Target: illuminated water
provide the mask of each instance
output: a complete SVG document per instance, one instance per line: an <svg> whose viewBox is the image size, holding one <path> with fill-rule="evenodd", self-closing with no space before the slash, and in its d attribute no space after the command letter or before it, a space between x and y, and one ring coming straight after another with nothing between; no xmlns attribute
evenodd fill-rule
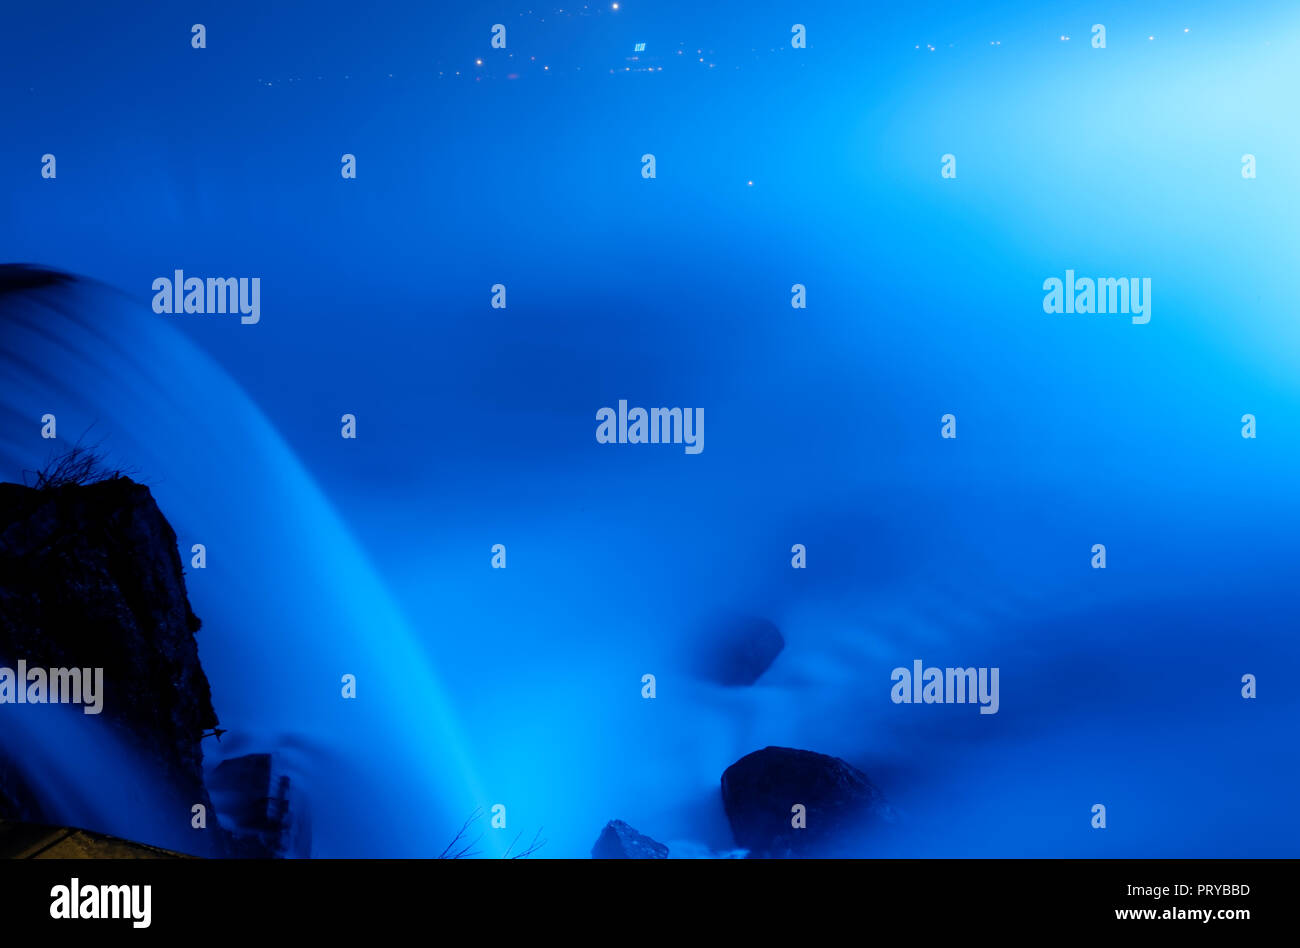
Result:
<svg viewBox="0 0 1300 948"><path fill-rule="evenodd" d="M39 262L98 282L0 301L0 475L12 479L46 459L38 418L55 410L65 439L89 430L149 484L183 545L206 543L209 569L187 575L215 706L230 734L210 755L278 749L311 801L316 855L435 855L474 808L507 805L508 831L484 836L485 855L543 827L545 856L585 856L606 820L620 818L676 848L731 846L716 791L721 770L748 751L778 743L840 755L863 767L907 816L895 837L863 842L864 855L1295 856L1296 552L1300 340L1293 300L1296 129L1284 116L1297 77L1294 12L1272 3L1245 17L1206 5L1107 10L1108 49L1090 50L1082 13L1042 8L975 13L823 4L805 14L811 46L796 60L784 7L764 3L714 12L683 3L509 25L519 63L489 61L480 81L436 74L469 68L501 12L380 11L342 33L326 7L306 18L234 3L200 54L167 24L117 21L96 10L54 32L40 11L19 11L1 60L9 109L0 259ZM721 607L769 617L783 629L787 650L753 689L718 689L683 672L700 618ZM1001 711L889 703L890 669L914 660L1001 668ZM1043 314L1041 282L1065 272L1152 278L1152 322ZM261 277L262 322L152 313L150 283L179 267L191 275ZM596 444L595 410L618 402L705 407L706 450ZM67 820L164 840L125 805L87 797L80 755L49 771ZM619 74L635 41L662 55L663 72ZM41 180L38 157L58 153L59 178ZM943 413L958 415L957 441L937 437ZM789 569L791 544L808 546L808 570ZM358 155L357 180L338 177L342 153ZM1240 178L1242 153L1259 156L1259 179ZM359 438L339 438L342 413L358 415ZM339 698L342 674L358 675L358 700ZM507 310L487 305L495 282L509 286ZM1105 834L1088 826L1096 802L1109 807ZM941 154L957 154L958 178L939 178ZM1242 674L1259 675L1259 698L1240 697ZM493 543L507 545L508 569L489 569ZM808 286L808 310L789 307L794 282ZM1259 438L1239 437L1244 412L1258 416ZM1087 566L1096 542L1109 550L1105 572ZM642 674L658 675L658 698L640 698ZM657 179L639 177L645 152L657 154Z"/></svg>

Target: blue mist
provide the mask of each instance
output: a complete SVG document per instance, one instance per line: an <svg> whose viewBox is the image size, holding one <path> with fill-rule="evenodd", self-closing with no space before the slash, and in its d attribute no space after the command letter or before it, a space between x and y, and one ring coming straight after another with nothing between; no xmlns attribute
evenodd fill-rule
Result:
<svg viewBox="0 0 1300 948"><path fill-rule="evenodd" d="M214 702L231 737L208 756L278 749L311 801L316 855L435 855L474 808L507 805L509 829L482 839L488 856L542 827L546 856L585 856L605 821L621 817L682 854L732 846L716 788L727 764L768 743L834 753L862 767L906 815L898 833L861 843L863 856L1296 856L1296 565L1300 331L1294 318L1293 162L1298 13L1282 2L1233 11L1212 4L911 6L805 3L809 49L791 50L785 4L624 3L568 11L470 6L233 4L165 15L66 3L12 11L0 47L6 138L0 150L0 260L38 263L84 277L77 286L4 301L0 475L14 480L47 458L37 419L54 410L65 441L89 431L149 484L183 544L207 543L210 568L187 575ZM719 608L766 616L782 627L788 647L753 689L719 689L686 673L702 620ZM1044 315L1042 281L1065 273L1152 278L1152 322ZM153 314L151 282L180 268L192 276L260 276L262 322ZM705 451L596 444L595 410L618 403L705 407ZM890 670L925 663L1001 667L1001 711L890 703ZM109 800L91 805L69 762L57 798L68 821L166 840ZM359 676L357 701L338 698L342 673ZM943 413L958 415L957 441L937 437ZM338 437L343 412L358 415L357 441ZM789 569L791 544L808 546L808 570ZM190 23L207 25L208 49L190 49ZM493 543L507 545L508 569L488 569ZM1259 698L1241 699L1242 674L1259 675ZM1238 436L1245 412L1260 419L1256 441ZM1088 826L1096 802L1109 807L1105 833ZM487 306L496 282L508 285L508 309ZM488 46L495 22L507 24L508 50ZM1107 24L1107 49L1088 45L1092 23ZM794 282L808 286L808 309L789 307ZM339 177L342 154L357 155L358 179ZM1108 546L1107 570L1088 568L1096 542ZM942 154L957 155L958 178L939 178ZM1242 153L1257 155L1259 178L1240 177ZM656 154L658 178L640 178L641 154ZM658 675L658 698L640 699L644 673ZM45 152L57 155L58 179L39 177Z"/></svg>

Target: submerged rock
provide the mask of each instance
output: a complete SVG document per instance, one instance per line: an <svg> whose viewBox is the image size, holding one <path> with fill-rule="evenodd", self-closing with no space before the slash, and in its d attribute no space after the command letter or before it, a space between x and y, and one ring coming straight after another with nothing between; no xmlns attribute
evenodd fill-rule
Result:
<svg viewBox="0 0 1300 948"><path fill-rule="evenodd" d="M668 858L669 851L668 847L642 834L626 823L620 820L613 820L606 825L592 850L592 859L661 859Z"/></svg>
<svg viewBox="0 0 1300 948"><path fill-rule="evenodd" d="M231 855L241 858L306 858L310 856L310 826L304 800L291 795L291 778L281 772L271 754L259 753L229 759L220 763L208 777L208 786L221 824L232 836Z"/></svg>
<svg viewBox="0 0 1300 948"><path fill-rule="evenodd" d="M865 774L839 758L794 748L768 747L745 756L725 770L721 780L722 801L737 844L756 857L824 856L861 853L859 843L865 830L893 820L893 811ZM793 826L795 805L803 805L805 829Z"/></svg>
<svg viewBox="0 0 1300 948"><path fill-rule="evenodd" d="M717 850L705 843L694 840L671 840L669 844L670 854L669 858L676 860L690 859L695 860L736 859L745 859L748 855L748 851L743 849Z"/></svg>
<svg viewBox="0 0 1300 948"><path fill-rule="evenodd" d="M697 659L697 668L703 676L720 684L731 686L746 686L754 684L771 665L784 647L784 640L775 624L767 620L750 617L728 617L717 621L705 632Z"/></svg>

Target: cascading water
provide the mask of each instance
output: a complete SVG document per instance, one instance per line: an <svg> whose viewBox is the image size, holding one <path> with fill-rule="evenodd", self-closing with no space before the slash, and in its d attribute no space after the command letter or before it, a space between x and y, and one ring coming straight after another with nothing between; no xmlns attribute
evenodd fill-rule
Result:
<svg viewBox="0 0 1300 948"><path fill-rule="evenodd" d="M39 467L53 449L28 422L48 412L55 414L63 446L83 435L147 483L179 536L184 562L194 541L208 547L206 570L188 570L189 594L204 622L198 645L219 715L233 736L224 746L206 741L209 763L234 750L280 751L311 800L316 856L422 854L441 846L465 813L484 802L435 671L381 581L324 497L256 407L215 364L164 323L143 318L108 287L10 270L4 275L10 289L0 297L0 355L6 374L0 465L7 480ZM148 822L146 804L112 797L113 767L131 770L111 744L96 744L93 717L69 727L58 715L26 716L24 732L4 737L18 761L28 761L60 818L70 823L185 849L184 839ZM358 680L358 699L343 700L341 679L350 673ZM26 748L43 748L38 767Z"/></svg>

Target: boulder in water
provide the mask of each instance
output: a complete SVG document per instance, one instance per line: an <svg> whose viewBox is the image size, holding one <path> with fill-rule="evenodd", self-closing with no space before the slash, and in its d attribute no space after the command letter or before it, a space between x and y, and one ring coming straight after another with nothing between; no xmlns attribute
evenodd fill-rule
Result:
<svg viewBox="0 0 1300 948"><path fill-rule="evenodd" d="M752 686L771 665L784 647L784 639L775 624L767 620L753 617L728 617L712 623L704 634L697 659L697 668L705 678L727 686Z"/></svg>
<svg viewBox="0 0 1300 948"><path fill-rule="evenodd" d="M745 756L725 770L721 780L722 801L737 845L751 851L751 857L860 855L860 840L865 829L893 821L893 811L865 774L839 758L794 748L768 747ZM796 805L804 806L804 828L794 826Z"/></svg>
<svg viewBox="0 0 1300 948"><path fill-rule="evenodd" d="M606 825L592 850L592 859L664 859L668 857L668 847L642 834L626 823L620 820L613 820Z"/></svg>

